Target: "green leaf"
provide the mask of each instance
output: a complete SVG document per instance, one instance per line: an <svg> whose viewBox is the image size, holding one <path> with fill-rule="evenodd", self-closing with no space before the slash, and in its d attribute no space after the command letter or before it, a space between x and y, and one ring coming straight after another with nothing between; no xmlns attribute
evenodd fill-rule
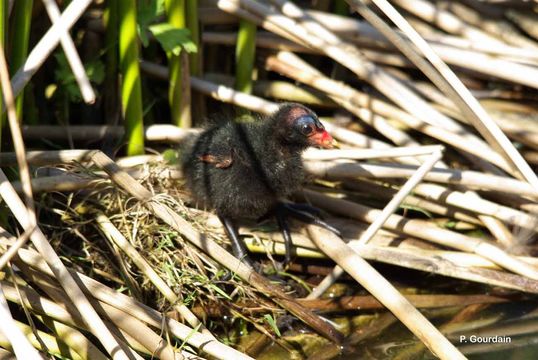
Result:
<svg viewBox="0 0 538 360"><path fill-rule="evenodd" d="M271 314L266 314L265 313L264 318L273 329L276 335L280 337L281 335L281 334L276 324L276 322L272 316Z"/></svg>
<svg viewBox="0 0 538 360"><path fill-rule="evenodd" d="M144 47L147 47L149 43L147 32L149 25L155 21L158 17L164 13L164 0L140 0L138 3L137 19L138 27L138 33L141 41Z"/></svg>
<svg viewBox="0 0 538 360"><path fill-rule="evenodd" d="M178 164L180 160L179 157L179 155L177 151L172 149L167 149L169 150L165 150L162 154L162 156L166 163L171 164Z"/></svg>
<svg viewBox="0 0 538 360"><path fill-rule="evenodd" d="M90 81L95 84L102 84L104 80L105 76L105 68L104 64L101 60L97 59L84 64L84 68L87 75Z"/></svg>
<svg viewBox="0 0 538 360"><path fill-rule="evenodd" d="M191 39L189 30L185 28L177 28L168 23L158 23L160 24L151 25L149 29L167 53L170 52L175 55L179 55L182 48L189 53L195 53L197 50L196 44Z"/></svg>

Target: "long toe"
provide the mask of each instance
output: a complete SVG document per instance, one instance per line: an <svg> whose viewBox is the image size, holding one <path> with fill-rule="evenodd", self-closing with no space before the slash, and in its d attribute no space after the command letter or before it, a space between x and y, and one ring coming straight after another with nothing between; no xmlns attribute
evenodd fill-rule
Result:
<svg viewBox="0 0 538 360"><path fill-rule="evenodd" d="M322 227L332 232L337 236L342 237L341 232L337 229L323 220L313 214L312 215L312 211L307 211L301 210L305 204L300 204L280 203L279 208L280 212L285 212L289 216L293 217L296 219L305 223L311 224ZM317 209L309 205L308 205L309 208Z"/></svg>
<svg viewBox="0 0 538 360"><path fill-rule="evenodd" d="M297 210L303 212L309 213L314 216L322 219L323 218L323 214L321 210L307 203L283 203L284 206L294 210Z"/></svg>

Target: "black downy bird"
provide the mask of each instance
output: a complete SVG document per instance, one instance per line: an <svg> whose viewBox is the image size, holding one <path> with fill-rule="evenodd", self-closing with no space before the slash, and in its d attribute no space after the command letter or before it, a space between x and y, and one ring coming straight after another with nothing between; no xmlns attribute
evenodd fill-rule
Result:
<svg viewBox="0 0 538 360"><path fill-rule="evenodd" d="M331 148L333 141L331 136L324 128L315 113L306 107L295 103L285 103L273 114L259 121L239 123L231 121L208 128L185 145L182 154L182 167L187 186L199 205L215 210L231 242L234 255L250 263L244 243L239 238L235 221L242 219L261 219L274 214L284 237L286 249L286 264L291 261L291 238L286 216L292 216L302 221L325 227L339 235L338 231L318 218L316 209L305 204L295 204L282 201L300 188L304 175L301 152L311 146Z"/></svg>

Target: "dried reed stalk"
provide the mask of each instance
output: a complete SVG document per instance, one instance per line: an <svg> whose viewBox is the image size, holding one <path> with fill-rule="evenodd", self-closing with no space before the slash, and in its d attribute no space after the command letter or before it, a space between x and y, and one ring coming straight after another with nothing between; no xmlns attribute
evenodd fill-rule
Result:
<svg viewBox="0 0 538 360"><path fill-rule="evenodd" d="M442 359L466 359L463 355L406 299L381 275L338 237L326 230L310 225L307 231L318 247L332 259L384 305L430 349L434 354Z"/></svg>

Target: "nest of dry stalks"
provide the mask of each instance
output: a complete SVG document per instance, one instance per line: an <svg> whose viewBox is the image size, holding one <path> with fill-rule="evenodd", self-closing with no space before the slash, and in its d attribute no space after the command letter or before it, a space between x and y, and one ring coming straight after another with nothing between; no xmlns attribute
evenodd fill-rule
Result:
<svg viewBox="0 0 538 360"><path fill-rule="evenodd" d="M272 332L263 315L270 314L273 319L284 312L265 298L250 285L222 267L218 263L184 240L181 235L172 229L144 206L141 202L110 182L103 179L93 184L93 189L86 189L67 194L49 193L43 195L41 219L57 252L71 267L116 289L164 313L179 316L173 309L174 305L182 304L187 306L206 324L208 316L212 318L211 324L217 328L221 327L226 330L234 327L233 320L246 321L267 333ZM167 206L186 220L197 230L223 246L227 246L228 240L211 214L185 205L189 200L182 181L162 175L170 170L169 165L162 163L144 164L138 172L139 182L153 193L153 199ZM177 296L177 301L173 304L160 292L150 280L116 244L108 239L97 219L97 215L106 216L157 274ZM91 173L83 166L69 166L60 168L74 174L81 174L99 179L99 173ZM216 316L222 317L223 321L217 321Z"/></svg>

